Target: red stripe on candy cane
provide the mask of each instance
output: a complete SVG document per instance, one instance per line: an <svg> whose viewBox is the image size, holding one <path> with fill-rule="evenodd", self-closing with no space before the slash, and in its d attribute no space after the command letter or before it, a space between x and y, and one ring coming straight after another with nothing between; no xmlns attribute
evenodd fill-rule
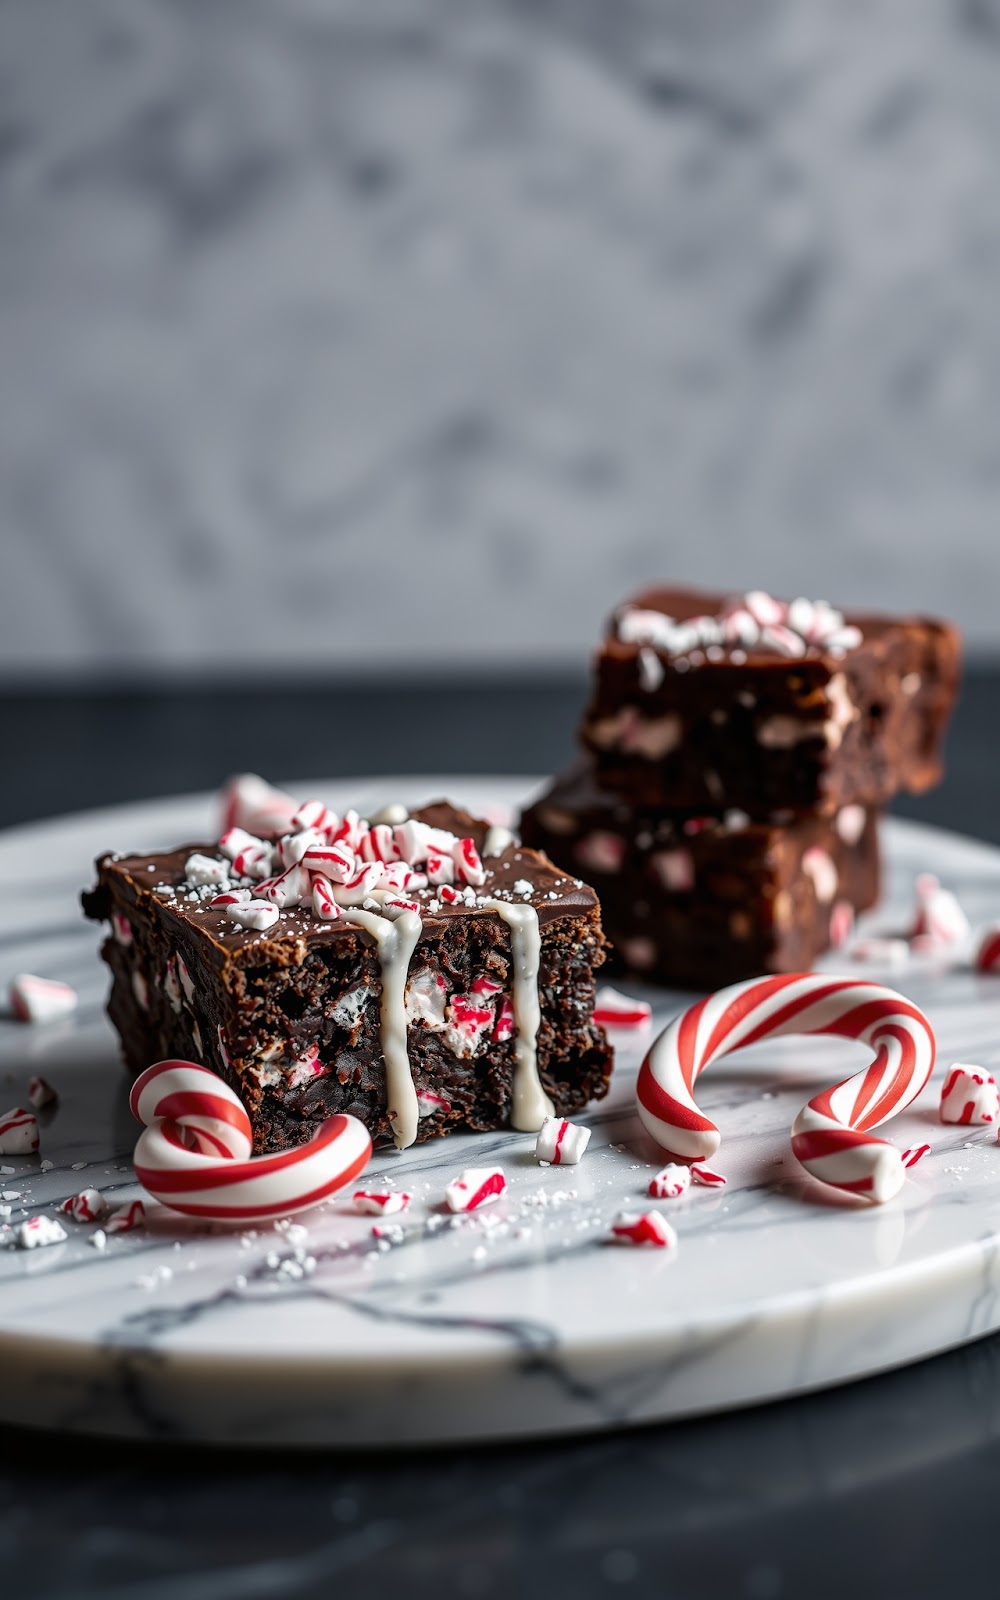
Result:
<svg viewBox="0 0 1000 1600"><path fill-rule="evenodd" d="M904 1182L905 1164L896 1148L869 1131L909 1105L926 1084L934 1063L936 1044L928 1021L916 1006L891 990L870 982L808 974L771 977L731 986L688 1009L661 1033L644 1060L637 1084L638 1111L645 1127L664 1148L689 1161L700 1162L713 1155L721 1140L717 1127L698 1110L692 1092L703 1068L732 1051L767 1038L793 1034L833 1035L857 1039L875 1050L875 1060L861 1072L815 1095L797 1116L792 1131L792 1151L814 1177L846 1193L864 1195L877 1203L893 1196Z"/></svg>

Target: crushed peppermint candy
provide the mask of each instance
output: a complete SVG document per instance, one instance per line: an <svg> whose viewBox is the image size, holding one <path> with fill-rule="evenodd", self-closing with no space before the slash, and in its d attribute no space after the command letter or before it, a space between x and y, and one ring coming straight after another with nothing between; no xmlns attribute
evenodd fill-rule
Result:
<svg viewBox="0 0 1000 1600"><path fill-rule="evenodd" d="M676 1248L678 1243L677 1235L671 1224L658 1211L653 1210L642 1213L620 1212L611 1225L610 1233L613 1240L633 1246L650 1246L660 1248Z"/></svg>
<svg viewBox="0 0 1000 1600"><path fill-rule="evenodd" d="M662 680L662 665L656 652L671 658L685 657L719 659L724 649L733 652L757 648L793 659L800 658L812 650L839 657L862 644L862 632L826 602L798 598L787 604L762 591L751 591L728 602L719 613L677 620L660 610L625 605L617 615L615 625L618 639L640 647L637 655L641 687L653 693Z"/></svg>
<svg viewBox="0 0 1000 1600"><path fill-rule="evenodd" d="M669 1163L651 1178L648 1187L648 1193L651 1197L662 1199L678 1198L689 1189L692 1180L691 1167L682 1163Z"/></svg>
<svg viewBox="0 0 1000 1600"><path fill-rule="evenodd" d="M970 937L971 928L967 917L953 892L943 888L935 874L923 873L917 877L915 884L916 907L909 935L911 941L926 949L943 949L963 943Z"/></svg>
<svg viewBox="0 0 1000 1600"><path fill-rule="evenodd" d="M535 1146L535 1157L539 1162L554 1165L577 1165L586 1151L591 1137L591 1129L563 1118L546 1116L537 1134Z"/></svg>
<svg viewBox="0 0 1000 1600"><path fill-rule="evenodd" d="M603 1027L640 1028L650 1023L653 1008L647 1003L627 996L610 986L605 985L598 989L595 1000L594 1021Z"/></svg>
<svg viewBox="0 0 1000 1600"><path fill-rule="evenodd" d="M692 1183L702 1186L714 1188L720 1188L726 1186L727 1180L725 1176L703 1165L692 1165L690 1169Z"/></svg>
<svg viewBox="0 0 1000 1600"><path fill-rule="evenodd" d="M0 1155L23 1155L37 1152L39 1145L38 1121L34 1113L17 1107L0 1114Z"/></svg>
<svg viewBox="0 0 1000 1600"><path fill-rule="evenodd" d="M65 1230L57 1220L43 1214L30 1217L15 1230L16 1246L21 1249L31 1249L50 1246L65 1242L68 1236Z"/></svg>
<svg viewBox="0 0 1000 1600"><path fill-rule="evenodd" d="M353 1206L355 1211L365 1214L386 1215L397 1213L407 1209L412 1199L411 1193L392 1191L357 1191L353 1196Z"/></svg>
<svg viewBox="0 0 1000 1600"><path fill-rule="evenodd" d="M992 1073L980 1066L958 1063L950 1065L941 1093L940 1119L945 1124L1000 1123L1000 1090Z"/></svg>
<svg viewBox="0 0 1000 1600"><path fill-rule="evenodd" d="M144 1203L140 1200L136 1200L111 1212L107 1219L106 1228L107 1233L120 1233L132 1231L145 1227L146 1223L146 1211Z"/></svg>
<svg viewBox="0 0 1000 1600"><path fill-rule="evenodd" d="M994 924L982 931L978 940L973 963L976 971L985 974L1000 974L1000 924Z"/></svg>
<svg viewBox="0 0 1000 1600"><path fill-rule="evenodd" d="M50 1108L58 1105L58 1094L43 1077L32 1077L28 1084L27 1094L29 1102L36 1110Z"/></svg>
<svg viewBox="0 0 1000 1600"><path fill-rule="evenodd" d="M31 974L17 974L11 982L9 990L10 1004L15 1017L20 1021L28 1023L43 1023L61 1019L71 1014L76 1008L78 1001L77 993L70 985Z"/></svg>
<svg viewBox="0 0 1000 1600"><path fill-rule="evenodd" d="M106 1201L99 1191L89 1188L65 1199L59 1207L60 1212L68 1216L75 1222L82 1223L95 1221L107 1214L108 1206Z"/></svg>
<svg viewBox="0 0 1000 1600"><path fill-rule="evenodd" d="M506 1192L507 1186L504 1172L500 1167L466 1169L445 1187L445 1201L449 1210L455 1213L472 1211L495 1202Z"/></svg>

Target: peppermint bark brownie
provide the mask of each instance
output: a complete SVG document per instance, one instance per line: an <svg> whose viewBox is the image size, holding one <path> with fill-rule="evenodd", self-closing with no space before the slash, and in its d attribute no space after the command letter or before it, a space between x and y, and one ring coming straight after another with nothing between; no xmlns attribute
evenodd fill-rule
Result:
<svg viewBox="0 0 1000 1600"><path fill-rule="evenodd" d="M522 838L573 873L584 873L600 898L604 929L612 944L611 968L670 985L707 989L763 973L807 970L831 942L841 942L852 926L854 913L875 903L880 885L876 814L858 806L847 806L832 817L806 816L790 822L756 821L734 809L697 814L633 808L598 787L590 770L581 769L556 780L522 818Z"/></svg>
<svg viewBox="0 0 1000 1600"><path fill-rule="evenodd" d="M217 843L191 844L165 854L102 857L95 889L82 897L86 915L111 923L103 953L113 977L108 1009L133 1076L162 1057L186 1057L211 1067L239 1094L250 1116L258 1152L296 1146L333 1112L348 1112L364 1121L376 1142L403 1146L457 1129L537 1128L546 1114L574 1112L607 1092L613 1052L593 1017L595 974L606 954L594 892L500 830L442 802L371 825L351 812L339 819L314 802L296 812L281 840L230 828Z"/></svg>
<svg viewBox="0 0 1000 1600"><path fill-rule="evenodd" d="M621 792L634 804L685 808L731 805L763 818L783 811L832 813L848 803L880 807L899 789L922 792L941 778L941 743L957 690L961 640L953 625L924 618L838 613L822 602L780 602L758 591L736 599L684 589L652 588L619 607L597 654L593 695L582 722L581 741L592 754L603 786Z"/></svg>

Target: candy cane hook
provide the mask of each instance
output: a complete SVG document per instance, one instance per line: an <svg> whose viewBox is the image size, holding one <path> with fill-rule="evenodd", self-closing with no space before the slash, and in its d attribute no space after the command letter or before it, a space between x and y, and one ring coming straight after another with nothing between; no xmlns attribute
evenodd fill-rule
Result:
<svg viewBox="0 0 1000 1600"><path fill-rule="evenodd" d="M662 1147L691 1162L713 1157L721 1140L718 1128L698 1110L692 1090L706 1066L732 1051L764 1039L795 1034L831 1035L855 1039L874 1048L875 1058L867 1068L813 1097L797 1116L792 1129L792 1151L813 1177L842 1191L881 1203L900 1191L906 1172L900 1152L886 1141L872 1137L870 1131L910 1104L924 1087L933 1067L937 1044L924 1013L895 991L873 983L814 974L767 977L730 986L689 1008L662 1032L643 1061L637 1084L638 1111L643 1124Z"/></svg>
<svg viewBox="0 0 1000 1600"><path fill-rule="evenodd" d="M267 1221L307 1209L341 1189L364 1169L373 1150L369 1134L359 1119L341 1113L325 1120L311 1139L296 1148L270 1155L253 1156L251 1122L240 1100L216 1074L193 1063L169 1059L147 1068L135 1081L130 1096L131 1112L146 1126L137 1143L134 1161L138 1181L162 1204L187 1215L218 1220Z"/></svg>

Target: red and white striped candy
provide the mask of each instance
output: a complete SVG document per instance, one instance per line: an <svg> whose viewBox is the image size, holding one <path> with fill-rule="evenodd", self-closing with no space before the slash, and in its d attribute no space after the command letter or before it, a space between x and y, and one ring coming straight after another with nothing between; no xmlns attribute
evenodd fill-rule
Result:
<svg viewBox="0 0 1000 1600"><path fill-rule="evenodd" d="M669 1163L652 1177L648 1186L648 1194L654 1198L677 1198L687 1191L692 1181L691 1167L682 1163Z"/></svg>
<svg viewBox="0 0 1000 1600"><path fill-rule="evenodd" d="M135 1200L117 1209L111 1213L105 1225L107 1233L122 1233L144 1228L146 1224L146 1211L142 1200Z"/></svg>
<svg viewBox="0 0 1000 1600"><path fill-rule="evenodd" d="M452 854L456 872L461 881L474 887L481 887L485 882L486 874L475 841L471 838L463 838L453 847Z"/></svg>
<svg viewBox="0 0 1000 1600"><path fill-rule="evenodd" d="M491 1037L494 1043L505 1042L511 1038L514 1032L515 1022L512 1000L505 995L500 1004Z"/></svg>
<svg viewBox="0 0 1000 1600"><path fill-rule="evenodd" d="M106 1214L108 1209L107 1203L98 1190L89 1188L67 1198L59 1207L61 1213L67 1215L74 1221L84 1223L98 1220Z"/></svg>
<svg viewBox="0 0 1000 1600"><path fill-rule="evenodd" d="M0 1155L17 1155L30 1154L37 1151L39 1144L38 1123L35 1114L18 1107L0 1114Z"/></svg>
<svg viewBox="0 0 1000 1600"><path fill-rule="evenodd" d="M452 1212L465 1212L478 1209L499 1199L507 1187L505 1176L501 1168L466 1168L458 1177L446 1186L445 1195L446 1204Z"/></svg>
<svg viewBox="0 0 1000 1600"><path fill-rule="evenodd" d="M341 909L334 898L331 886L326 878L319 874L312 874L311 902L314 915L321 921L334 921L341 917Z"/></svg>
<svg viewBox="0 0 1000 1600"><path fill-rule="evenodd" d="M610 1232L615 1240L629 1245L665 1248L676 1248L678 1241L674 1227L657 1211L648 1211L644 1213L619 1213L612 1224Z"/></svg>
<svg viewBox="0 0 1000 1600"><path fill-rule="evenodd" d="M453 883L455 875L455 863L451 855L447 855L432 848L427 851L426 866L426 874L429 884L436 886Z"/></svg>
<svg viewBox="0 0 1000 1600"><path fill-rule="evenodd" d="M222 796L224 830L239 826L258 833L274 836L293 831L293 820L299 809L299 804L294 798L275 788L256 774L242 774L231 778L225 787Z"/></svg>
<svg viewBox="0 0 1000 1600"><path fill-rule="evenodd" d="M645 1026L651 1020L652 1012L650 1005L642 1001L632 999L610 986L603 986L597 991L593 1016L596 1023L604 1027L637 1028Z"/></svg>
<svg viewBox="0 0 1000 1600"><path fill-rule="evenodd" d="M27 1093L29 1102L36 1110L53 1107L58 1104L58 1094L43 1077L33 1077L29 1080Z"/></svg>
<svg viewBox="0 0 1000 1600"><path fill-rule="evenodd" d="M942 1089L940 1105L940 1120L947 1124L1000 1123L1000 1090L993 1075L985 1069L974 1065L955 1063L950 1066Z"/></svg>
<svg viewBox="0 0 1000 1600"><path fill-rule="evenodd" d="M910 933L910 938L926 941L933 945L946 947L962 942L971 932L968 920L955 895L941 886L938 879L933 874L922 874L916 879L915 888L917 905Z"/></svg>
<svg viewBox="0 0 1000 1600"><path fill-rule="evenodd" d="M975 953L974 966L978 972L988 974L1000 974L1000 924L994 924L982 933Z"/></svg>
<svg viewBox="0 0 1000 1600"><path fill-rule="evenodd" d="M278 907L265 900L251 898L251 900L231 905L228 909L229 917L239 926L246 929L265 930L271 927L278 921L279 913Z"/></svg>
<svg viewBox="0 0 1000 1600"><path fill-rule="evenodd" d="M656 1040L642 1064L637 1085L638 1113L648 1131L665 1149L697 1163L713 1155L721 1142L718 1128L697 1108L692 1089L704 1068L730 1052L760 1040L794 1034L832 1035L855 1039L875 1049L875 1060L866 1069L813 1097L795 1119L792 1131L792 1151L812 1176L844 1192L881 1202L898 1192L905 1178L899 1151L869 1131L909 1105L925 1085L935 1062L935 1039L928 1021L916 1006L888 988L862 981L809 974L775 976L732 985L691 1007L672 1022Z"/></svg>
<svg viewBox="0 0 1000 1600"><path fill-rule="evenodd" d="M356 1191L353 1197L354 1210L360 1213L386 1215L397 1213L407 1209L412 1197L408 1192L386 1191Z"/></svg>
<svg viewBox="0 0 1000 1600"><path fill-rule="evenodd" d="M130 1098L132 1113L146 1126L136 1145L135 1168L139 1181L160 1203L189 1215L219 1220L262 1221L289 1215L310 1208L338 1191L360 1174L371 1155L371 1140L361 1121L341 1113L325 1120L313 1138L297 1148L270 1155L252 1156L252 1126L240 1099L213 1073L190 1062L167 1060L148 1068L134 1083Z"/></svg>
<svg viewBox="0 0 1000 1600"><path fill-rule="evenodd" d="M591 1138L591 1130L580 1124L575 1124L564 1118L545 1117L536 1137L535 1154L537 1161L557 1165L577 1165L584 1154Z"/></svg>
<svg viewBox="0 0 1000 1600"><path fill-rule="evenodd" d="M727 1180L724 1175L703 1165L696 1164L690 1167L692 1182L701 1186L713 1188L720 1188L726 1186Z"/></svg>
<svg viewBox="0 0 1000 1600"><path fill-rule="evenodd" d="M42 1023L60 1019L70 1015L77 1007L78 997L75 990L67 984L42 978L31 974L17 974L11 982L9 992L10 1005L17 1020L29 1023Z"/></svg>
<svg viewBox="0 0 1000 1600"><path fill-rule="evenodd" d="M302 865L311 871L320 872L331 881L340 884L345 883L356 873L356 859L353 850L343 840L328 845L319 843L310 845L302 858Z"/></svg>
<svg viewBox="0 0 1000 1600"><path fill-rule="evenodd" d="M311 800L302 803L297 809L291 819L292 829L300 831L311 830L324 831L328 829L334 830L338 824L339 818L332 814L322 802L317 800Z"/></svg>
<svg viewBox="0 0 1000 1600"><path fill-rule="evenodd" d="M922 1143L902 1150L900 1157L904 1167L908 1169L919 1163L930 1151L931 1147L929 1143Z"/></svg>
<svg viewBox="0 0 1000 1600"><path fill-rule="evenodd" d="M326 834L316 829L306 829L296 833L284 835L278 842L277 850L280 862L287 869L302 862L302 858L309 849L326 845Z"/></svg>

